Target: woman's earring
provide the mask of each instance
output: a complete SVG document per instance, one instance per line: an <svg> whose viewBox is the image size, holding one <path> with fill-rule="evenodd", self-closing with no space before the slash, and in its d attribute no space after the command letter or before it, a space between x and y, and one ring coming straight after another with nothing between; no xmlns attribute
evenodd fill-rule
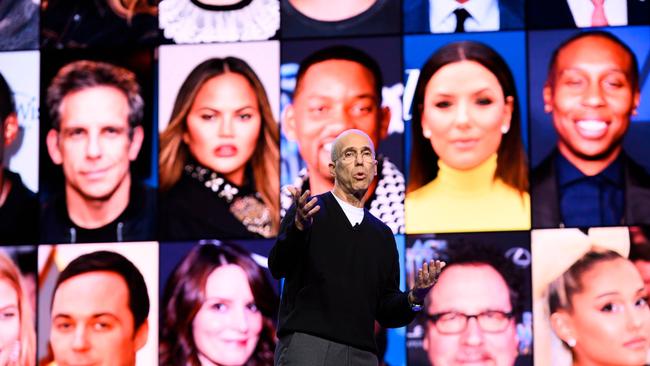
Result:
<svg viewBox="0 0 650 366"><path fill-rule="evenodd" d="M544 112L546 113L550 113L552 110L551 106L548 104L544 104Z"/></svg>
<svg viewBox="0 0 650 366"><path fill-rule="evenodd" d="M567 345L571 348L574 348L575 347L577 342L576 341L574 338L570 338L566 341Z"/></svg>
<svg viewBox="0 0 650 366"><path fill-rule="evenodd" d="M431 131L428 129L424 129L423 132L423 137L427 138L425 139L430 139L432 135Z"/></svg>
<svg viewBox="0 0 650 366"><path fill-rule="evenodd" d="M506 134L509 130L509 126L507 125L503 125L502 124L501 129L502 134Z"/></svg>

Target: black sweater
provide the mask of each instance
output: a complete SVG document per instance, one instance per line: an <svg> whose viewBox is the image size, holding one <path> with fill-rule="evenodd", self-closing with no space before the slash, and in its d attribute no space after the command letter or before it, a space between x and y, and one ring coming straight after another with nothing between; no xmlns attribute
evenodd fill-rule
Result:
<svg viewBox="0 0 650 366"><path fill-rule="evenodd" d="M295 206L291 208L283 220L277 241L269 256L269 268L275 278L285 278L279 316L278 337L298 331L377 353L374 337L374 320L378 321L385 327L398 327L407 325L414 317L407 300L407 294L399 291L399 269L397 248L391 229L364 209L364 218L359 226L353 227L330 192L317 196L320 210L314 218L312 226L302 233L294 226Z"/></svg>

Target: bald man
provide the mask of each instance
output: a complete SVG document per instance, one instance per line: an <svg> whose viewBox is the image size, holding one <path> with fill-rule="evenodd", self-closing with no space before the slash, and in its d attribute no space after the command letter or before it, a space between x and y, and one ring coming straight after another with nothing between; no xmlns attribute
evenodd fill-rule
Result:
<svg viewBox="0 0 650 366"><path fill-rule="evenodd" d="M399 291L399 268L397 247L390 228L364 208L364 196L377 172L374 144L369 136L362 131L353 129L342 132L332 143L329 172L334 179L334 187L331 191L309 198L309 189L302 193L295 188L291 188L294 204L283 220L279 237L269 256L269 268L275 278L285 278L285 286L282 296L278 329L279 342L275 356L275 365L378 365L377 348L374 339L374 324L376 319L383 327L401 327L409 323L421 308L425 297L435 282L445 263L437 261L423 264L418 274L414 288L408 292Z"/></svg>

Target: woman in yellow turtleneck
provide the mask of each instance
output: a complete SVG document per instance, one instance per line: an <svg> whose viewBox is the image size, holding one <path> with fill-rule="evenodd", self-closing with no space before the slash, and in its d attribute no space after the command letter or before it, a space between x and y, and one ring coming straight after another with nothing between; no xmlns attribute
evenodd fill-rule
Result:
<svg viewBox="0 0 650 366"><path fill-rule="evenodd" d="M406 233L430 233L517 230L530 229L530 198L528 192L528 171L520 134L520 117L514 80L504 60L492 49L481 43L465 41L446 45L432 55L422 69L415 92L412 125L413 138L410 175L406 198Z"/></svg>

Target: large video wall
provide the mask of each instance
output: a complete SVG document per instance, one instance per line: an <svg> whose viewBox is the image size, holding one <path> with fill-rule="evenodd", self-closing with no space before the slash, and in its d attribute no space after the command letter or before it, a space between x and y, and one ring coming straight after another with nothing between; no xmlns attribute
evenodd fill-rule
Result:
<svg viewBox="0 0 650 366"><path fill-rule="evenodd" d="M0 365L57 365L105 363L147 365L272 365L282 285L268 270L268 256L292 200L289 185L317 196L334 188L328 165L335 136L352 127L366 132L374 142L378 173L366 196L366 209L392 229L399 252L402 291L413 287L415 267L427 259L444 259L448 264L415 320L407 328L387 329L376 323L375 332L380 365L569 365L589 359L596 364L644 365L650 361L650 72L650 3L642 0L240 0L15 0L0 2L0 312Z"/></svg>

